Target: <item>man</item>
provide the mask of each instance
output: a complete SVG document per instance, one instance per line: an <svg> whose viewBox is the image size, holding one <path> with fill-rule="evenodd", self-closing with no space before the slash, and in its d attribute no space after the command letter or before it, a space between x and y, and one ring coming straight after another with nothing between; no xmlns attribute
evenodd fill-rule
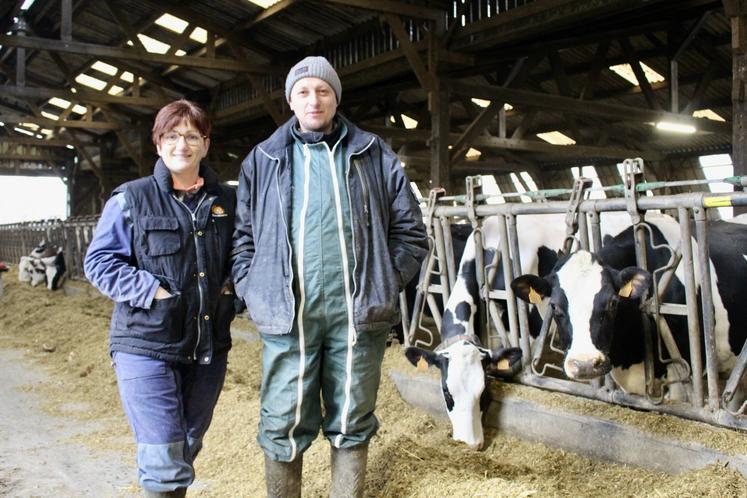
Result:
<svg viewBox="0 0 747 498"><path fill-rule="evenodd" d="M242 163L238 193L233 272L237 293L245 302L263 340L263 377L258 441L264 451L267 491L269 497L300 497L302 456L321 429L331 445L332 477L330 496L363 496L368 443L378 426L374 411L387 332L399 320L398 291L417 273L428 246L418 204L401 164L390 148L377 136L363 131L336 112L342 92L339 77L324 57L307 57L292 67L286 79L285 94L294 116L263 142L256 146Z"/></svg>

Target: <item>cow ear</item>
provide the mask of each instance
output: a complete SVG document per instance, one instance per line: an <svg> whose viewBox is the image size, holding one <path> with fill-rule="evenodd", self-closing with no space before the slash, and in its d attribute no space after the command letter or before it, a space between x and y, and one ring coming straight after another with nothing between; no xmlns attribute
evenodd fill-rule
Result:
<svg viewBox="0 0 747 498"><path fill-rule="evenodd" d="M539 304L543 298L548 297L551 293L551 285L544 279L535 275L527 274L516 278L511 283L511 288L518 297L527 302L534 304Z"/></svg>
<svg viewBox="0 0 747 498"><path fill-rule="evenodd" d="M651 274L647 271L636 267L629 267L618 272L614 279L616 288L621 297L630 299L639 300L645 298L651 286L652 280Z"/></svg>
<svg viewBox="0 0 747 498"><path fill-rule="evenodd" d="M440 367L440 359L439 355L431 351L430 351L416 347L408 347L405 351L405 355L412 365L418 368L426 367L429 365Z"/></svg>
<svg viewBox="0 0 747 498"><path fill-rule="evenodd" d="M486 353L490 360L490 364L486 372L489 376L505 379L515 376L521 369L522 352L520 348L502 348L496 351L493 351L481 348Z"/></svg>

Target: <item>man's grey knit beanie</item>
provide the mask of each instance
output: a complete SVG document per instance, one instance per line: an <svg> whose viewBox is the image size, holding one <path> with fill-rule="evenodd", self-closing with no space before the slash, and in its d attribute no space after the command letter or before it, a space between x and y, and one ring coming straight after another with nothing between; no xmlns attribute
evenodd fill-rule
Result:
<svg viewBox="0 0 747 498"><path fill-rule="evenodd" d="M285 84L285 92L286 100L290 103L290 96L293 87L298 80L309 77L315 77L321 79L329 84L335 92L338 105L341 100L342 86L338 75L327 59L321 56L308 56L294 65L290 70L287 76Z"/></svg>

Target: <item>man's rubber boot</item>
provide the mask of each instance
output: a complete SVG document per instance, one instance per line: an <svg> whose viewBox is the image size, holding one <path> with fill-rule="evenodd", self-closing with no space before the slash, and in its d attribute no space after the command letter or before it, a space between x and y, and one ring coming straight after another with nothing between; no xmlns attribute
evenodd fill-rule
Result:
<svg viewBox="0 0 747 498"><path fill-rule="evenodd" d="M176 490L164 492L156 492L144 490L144 494L145 498L183 498L186 496L186 492L187 488L177 488Z"/></svg>
<svg viewBox="0 0 747 498"><path fill-rule="evenodd" d="M347 449L342 449L331 447L331 479L330 498L363 498L364 494L367 461L368 445L361 445L356 447Z"/></svg>
<svg viewBox="0 0 747 498"><path fill-rule="evenodd" d="M291 462L284 462L276 461L265 455L265 479L268 498L301 498L301 491L302 456Z"/></svg>

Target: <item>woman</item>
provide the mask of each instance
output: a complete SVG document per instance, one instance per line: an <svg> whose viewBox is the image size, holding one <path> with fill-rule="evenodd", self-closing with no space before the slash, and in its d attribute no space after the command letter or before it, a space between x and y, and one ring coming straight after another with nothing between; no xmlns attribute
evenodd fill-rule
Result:
<svg viewBox="0 0 747 498"><path fill-rule="evenodd" d="M166 105L157 114L152 132L152 138L159 155L152 175L126 183L116 188L105 206L84 261L85 275L101 292L115 301L110 331L110 348L123 407L136 438L139 481L147 497L183 497L194 478L193 461L200 449L225 377L228 351L231 345L229 325L235 314L229 260L236 195L231 188L220 185L216 174L200 161L206 156L210 143L210 121L205 111L191 101L180 100Z"/></svg>

